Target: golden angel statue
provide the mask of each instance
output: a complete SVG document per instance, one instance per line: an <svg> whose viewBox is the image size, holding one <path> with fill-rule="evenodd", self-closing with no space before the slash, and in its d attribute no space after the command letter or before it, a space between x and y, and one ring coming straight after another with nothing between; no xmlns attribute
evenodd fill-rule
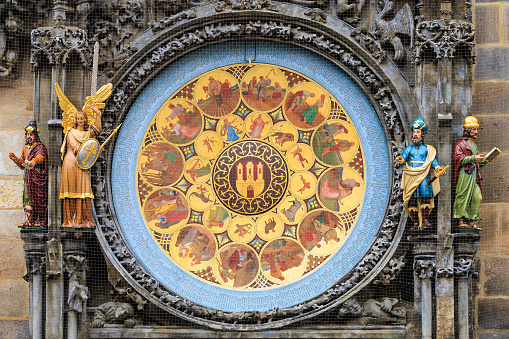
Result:
<svg viewBox="0 0 509 339"><path fill-rule="evenodd" d="M109 83L98 90L95 96L90 96L86 98L86 102L83 107L82 111L78 111L63 93L58 84L55 84L56 92L62 112L62 125L64 129L65 137L61 149L63 163L62 167L60 183L60 199L63 199L63 222L62 227L89 228L94 227L91 201L94 197L91 186L88 170L81 168L78 164L76 156L79 150L81 145L89 139L99 134L101 129L101 113L99 109L104 108L104 102L111 94L113 85Z"/></svg>

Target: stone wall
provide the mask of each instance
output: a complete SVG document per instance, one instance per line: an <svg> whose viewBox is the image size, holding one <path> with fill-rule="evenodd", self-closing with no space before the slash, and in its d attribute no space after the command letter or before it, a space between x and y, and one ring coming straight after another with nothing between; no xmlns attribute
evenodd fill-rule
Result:
<svg viewBox="0 0 509 339"><path fill-rule="evenodd" d="M495 146L504 151L494 162L483 169L483 203L480 214L482 220L478 223L483 228L480 249L478 254L481 264L480 270L479 291L475 300L476 310L476 325L478 338L509 338L509 320L507 316L509 308L509 291L507 266L509 265L509 193L509 177L506 172L509 165L509 139L505 131L509 118L509 57L509 1L496 1L476 0L474 8L474 20L476 27L477 56L474 76L472 113L479 118L480 128L478 143L481 152L486 152Z"/></svg>
<svg viewBox="0 0 509 339"><path fill-rule="evenodd" d="M24 141L23 127L33 118L32 105L33 89L28 60L24 60L20 78L15 82L0 81L0 142L0 212L2 223L0 231L0 338L28 338L29 296L29 284L22 277L26 273L22 242L19 230L16 225L24 220L24 215L22 203L23 181L23 172L10 161L8 156L10 151L20 156Z"/></svg>

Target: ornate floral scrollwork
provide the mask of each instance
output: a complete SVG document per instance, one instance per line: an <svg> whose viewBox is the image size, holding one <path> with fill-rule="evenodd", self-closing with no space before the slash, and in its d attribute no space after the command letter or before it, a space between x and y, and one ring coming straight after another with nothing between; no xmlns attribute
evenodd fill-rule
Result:
<svg viewBox="0 0 509 339"><path fill-rule="evenodd" d="M196 18L196 12L193 10L187 10L171 16L161 20L152 24L152 30L155 32L165 29L172 26L181 21Z"/></svg>
<svg viewBox="0 0 509 339"><path fill-rule="evenodd" d="M380 283L386 285L390 284L390 282L394 280L401 270L405 265L404 258L404 254L398 258L392 258L386 266L382 270L378 276L373 282L375 285Z"/></svg>
<svg viewBox="0 0 509 339"><path fill-rule="evenodd" d="M433 277L435 273L436 265L435 259L427 258L425 259L415 259L413 267L414 271L420 279L429 279Z"/></svg>
<svg viewBox="0 0 509 339"><path fill-rule="evenodd" d="M474 262L475 261L471 258L459 258L455 260L454 261L454 275L459 276L463 277L468 275L473 266Z"/></svg>
<svg viewBox="0 0 509 339"><path fill-rule="evenodd" d="M215 8L217 12L222 12L228 10L259 10L278 11L277 6L270 0L225 0L218 2Z"/></svg>
<svg viewBox="0 0 509 339"><path fill-rule="evenodd" d="M31 63L33 68L38 68L38 59L40 55L46 56L50 65L65 64L72 53L76 53L80 58L83 67L88 66L87 35L85 30L75 27L65 27L60 26L56 27L43 27L36 29L31 32L31 43L32 47L31 58Z"/></svg>
<svg viewBox="0 0 509 339"><path fill-rule="evenodd" d="M454 54L459 47L464 48L469 53L463 54L473 62L475 58L475 45L474 41L475 29L472 23L461 21L455 21L433 20L431 21L423 21L418 24L416 28L416 41L413 53L413 63L420 63L424 53L430 51L434 53L437 59L446 58L455 58Z"/></svg>
<svg viewBox="0 0 509 339"><path fill-rule="evenodd" d="M327 14L320 9L318 8L314 8L304 12L304 15L308 16L311 20L323 23L326 23L327 21Z"/></svg>

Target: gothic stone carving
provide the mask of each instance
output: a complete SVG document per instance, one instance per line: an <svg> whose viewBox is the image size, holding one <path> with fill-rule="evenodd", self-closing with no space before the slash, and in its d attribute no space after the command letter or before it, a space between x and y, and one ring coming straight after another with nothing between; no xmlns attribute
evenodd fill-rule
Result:
<svg viewBox="0 0 509 339"><path fill-rule="evenodd" d="M464 277L467 276L472 268L474 261L471 257L467 258L458 258L454 260L454 273L455 275Z"/></svg>
<svg viewBox="0 0 509 339"><path fill-rule="evenodd" d="M104 327L105 324L123 323L125 328L133 328L136 324L136 320L133 319L134 311L133 307L127 303L111 302L107 302L97 307L95 311L91 326L95 328Z"/></svg>
<svg viewBox="0 0 509 339"><path fill-rule="evenodd" d="M371 324L404 324L406 321L406 309L403 307L393 307L400 301L395 298L384 298L379 301L374 299L367 299L362 305L354 298L350 299L341 306L339 310L338 317L344 319L348 317L351 319L359 318L358 321L362 324L366 325Z"/></svg>
<svg viewBox="0 0 509 339"><path fill-rule="evenodd" d="M85 30L74 27L65 27L59 26L57 27L41 27L31 32L31 43L32 47L31 58L31 62L33 69L37 68L39 57L45 57L50 65L66 64L71 53L76 53L79 57L84 68L88 65L87 35Z"/></svg>
<svg viewBox="0 0 509 339"><path fill-rule="evenodd" d="M414 268L413 266L414 271L420 279L429 279L433 277L435 273L436 264L434 258L426 258L420 259L416 258L414 262Z"/></svg>
<svg viewBox="0 0 509 339"><path fill-rule="evenodd" d="M405 266L404 259L404 255L400 256L402 257L396 258L392 258L389 262L380 273L377 278L373 283L376 284L382 284L387 285L396 278L396 276L400 273L401 269Z"/></svg>
<svg viewBox="0 0 509 339"><path fill-rule="evenodd" d="M407 2L390 21L384 19L393 9L394 3L389 0L383 0L377 7L377 13L370 13L373 17L373 26L369 28L368 32L365 32L366 27L360 27L351 33L361 45L380 62L384 60L386 53L384 45L390 43L394 50L394 54L393 59L397 61L405 59L405 48L400 36L405 35L410 38L410 46L413 46L413 36L414 32L413 15Z"/></svg>
<svg viewBox="0 0 509 339"><path fill-rule="evenodd" d="M461 21L454 21L434 20L432 21L423 21L418 24L416 28L416 40L415 47L413 51L413 62L417 64L421 62L423 55L427 52L434 53L437 59L446 58L455 58L454 54L458 48L462 48L468 52L464 54L473 63L475 56L475 47L474 38L475 30L472 23Z"/></svg>
<svg viewBox="0 0 509 339"><path fill-rule="evenodd" d="M278 11L277 6L270 0L226 0L218 2L215 8L217 12L222 12L226 10L259 10Z"/></svg>
<svg viewBox="0 0 509 339"><path fill-rule="evenodd" d="M385 218L373 247L352 271L350 275L344 277L339 283L313 299L285 309L273 309L266 312L225 312L201 306L181 297L172 291L163 286L150 275L136 259L125 242L110 209L107 170L108 164L107 159L111 159L111 149L101 153L93 177L95 197L94 204L98 219L98 226L103 236L102 241L110 248L118 263L136 284L144 296L157 299L160 306L175 314L197 323L219 329L233 328L231 324L241 321L245 323L245 329L258 329L281 326L289 321L275 323L276 320L291 319L307 313L319 311L337 302L340 297L360 283L379 263L392 244L397 228L401 221L402 205L400 197L391 197ZM110 134L114 126L120 122L136 92L162 67L170 61L192 49L208 44L220 39L237 38L269 38L289 41L308 46L318 52L327 55L348 70L373 98L388 128L391 141L398 148L404 138L403 128L393 96L384 84L384 80L359 58L332 37L295 27L289 23L272 21L264 20L239 22L234 24L217 23L199 28L191 27L181 31L178 35L155 46L151 52L133 62L129 72L118 78L112 98L108 103L103 114L103 132L100 137ZM401 180L401 172L396 172L393 179L393 186L398 187Z"/></svg>

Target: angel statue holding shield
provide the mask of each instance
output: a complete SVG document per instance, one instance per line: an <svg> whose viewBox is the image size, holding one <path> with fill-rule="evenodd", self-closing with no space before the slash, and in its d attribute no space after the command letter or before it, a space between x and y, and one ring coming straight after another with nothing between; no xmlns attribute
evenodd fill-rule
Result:
<svg viewBox="0 0 509 339"><path fill-rule="evenodd" d="M60 199L63 199L63 222L62 227L89 228L94 227L91 201L94 197L91 186L88 169L84 169L80 167L77 161L77 155L81 145L89 139L99 134L101 130L101 113L99 109L105 106L104 102L111 94L112 84L105 85L98 90L95 96L87 97L82 111L78 111L63 93L58 84L55 84L56 92L59 99L60 106L63 111L62 116L62 124L65 135L61 150L63 160L60 183ZM89 150L97 155L100 150L98 148Z"/></svg>

